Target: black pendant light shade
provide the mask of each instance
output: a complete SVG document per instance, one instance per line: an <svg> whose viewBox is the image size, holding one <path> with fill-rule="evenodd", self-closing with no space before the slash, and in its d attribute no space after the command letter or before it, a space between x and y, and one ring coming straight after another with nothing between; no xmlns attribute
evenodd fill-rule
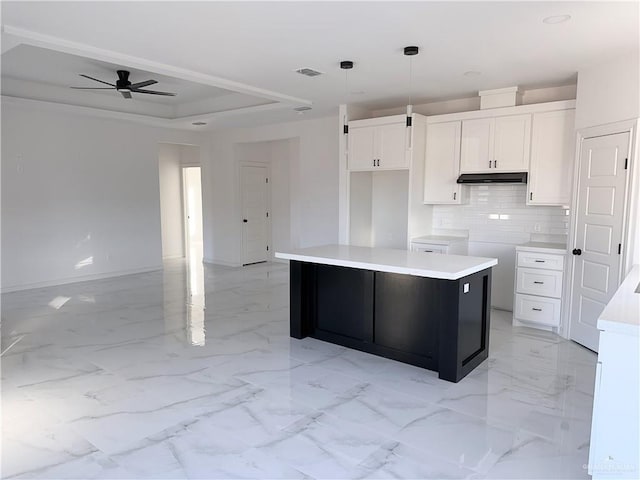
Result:
<svg viewBox="0 0 640 480"><path fill-rule="evenodd" d="M345 70L352 69L354 65L354 62L352 61L341 61L340 64L340 68Z"/></svg>
<svg viewBox="0 0 640 480"><path fill-rule="evenodd" d="M413 56L418 54L419 52L419 47L415 46L407 46L405 47L404 48L404 55L409 56Z"/></svg>

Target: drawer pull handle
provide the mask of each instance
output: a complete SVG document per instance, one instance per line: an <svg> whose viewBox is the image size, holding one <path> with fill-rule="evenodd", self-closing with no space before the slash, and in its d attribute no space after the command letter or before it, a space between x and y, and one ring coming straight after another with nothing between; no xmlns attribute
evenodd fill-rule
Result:
<svg viewBox="0 0 640 480"><path fill-rule="evenodd" d="M542 311L542 309L533 307L532 310L537 311Z"/></svg>
<svg viewBox="0 0 640 480"><path fill-rule="evenodd" d="M541 285L545 283L541 281L535 281L532 283L536 284L540 284Z"/></svg>
<svg viewBox="0 0 640 480"><path fill-rule="evenodd" d="M545 263L545 261L543 260L539 260L537 259L533 261L536 263Z"/></svg>

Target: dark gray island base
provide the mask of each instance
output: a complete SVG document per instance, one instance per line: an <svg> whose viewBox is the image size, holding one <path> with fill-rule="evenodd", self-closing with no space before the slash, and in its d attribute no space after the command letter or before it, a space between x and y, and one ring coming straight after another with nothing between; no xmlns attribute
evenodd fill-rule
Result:
<svg viewBox="0 0 640 480"><path fill-rule="evenodd" d="M491 267L453 280L300 261L290 260L290 336L300 339L307 336L439 372L439 379L458 382L488 357L489 341Z"/></svg>

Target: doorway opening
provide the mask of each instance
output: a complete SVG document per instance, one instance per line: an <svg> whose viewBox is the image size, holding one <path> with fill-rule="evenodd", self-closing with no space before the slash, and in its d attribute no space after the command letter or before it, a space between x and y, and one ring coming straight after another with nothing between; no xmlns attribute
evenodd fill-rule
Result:
<svg viewBox="0 0 640 480"><path fill-rule="evenodd" d="M159 181L162 247L162 260L181 258L201 263L203 258L203 241L202 198L200 156L200 150L198 146L178 144L159 143Z"/></svg>
<svg viewBox="0 0 640 480"><path fill-rule="evenodd" d="M201 167L197 166L182 167L183 187L183 200L184 212L183 216L184 220L184 225L183 230L184 234L185 256L190 264L202 263L203 257L203 240L202 215Z"/></svg>

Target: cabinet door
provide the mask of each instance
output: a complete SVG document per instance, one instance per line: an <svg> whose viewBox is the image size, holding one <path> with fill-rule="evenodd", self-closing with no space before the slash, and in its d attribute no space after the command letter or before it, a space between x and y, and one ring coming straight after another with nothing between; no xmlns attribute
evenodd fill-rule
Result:
<svg viewBox="0 0 640 480"><path fill-rule="evenodd" d="M533 114L532 139L527 201L527 205L570 205L571 181L574 162L575 143L574 124L575 110L556 111Z"/></svg>
<svg viewBox="0 0 640 480"><path fill-rule="evenodd" d="M493 166L495 172L514 171L528 171L529 164L530 144L531 122L531 115L519 115L500 117L495 118L494 141L494 161Z"/></svg>
<svg viewBox="0 0 640 480"><path fill-rule="evenodd" d="M376 344L417 357L422 357L420 361L435 362L438 349L438 318L439 312L435 312L434 306L439 304L439 300L443 293L439 287L438 280L384 272L375 272L375 287L374 340Z"/></svg>
<svg viewBox="0 0 640 480"><path fill-rule="evenodd" d="M493 172L493 163L489 162L493 160L493 119L488 118L486 119L466 120L462 122L461 159L460 173L472 173Z"/></svg>
<svg viewBox="0 0 640 480"><path fill-rule="evenodd" d="M427 132L424 189L424 204L461 204L461 185L456 183L460 168L461 121L428 125Z"/></svg>
<svg viewBox="0 0 640 480"><path fill-rule="evenodd" d="M378 166L381 169L405 169L409 168L406 152L407 146L407 137L410 129L403 123L395 123L377 127L376 141L377 159L381 160Z"/></svg>
<svg viewBox="0 0 640 480"><path fill-rule="evenodd" d="M370 271L344 267L324 265L316 265L316 303L317 307L315 328L316 332L333 337L371 342L372 340L374 293L374 273Z"/></svg>
<svg viewBox="0 0 640 480"><path fill-rule="evenodd" d="M349 129L348 138L348 166L350 171L365 170L372 170L375 168L374 163L374 159L376 159L374 138L376 133L376 127L359 127Z"/></svg>

